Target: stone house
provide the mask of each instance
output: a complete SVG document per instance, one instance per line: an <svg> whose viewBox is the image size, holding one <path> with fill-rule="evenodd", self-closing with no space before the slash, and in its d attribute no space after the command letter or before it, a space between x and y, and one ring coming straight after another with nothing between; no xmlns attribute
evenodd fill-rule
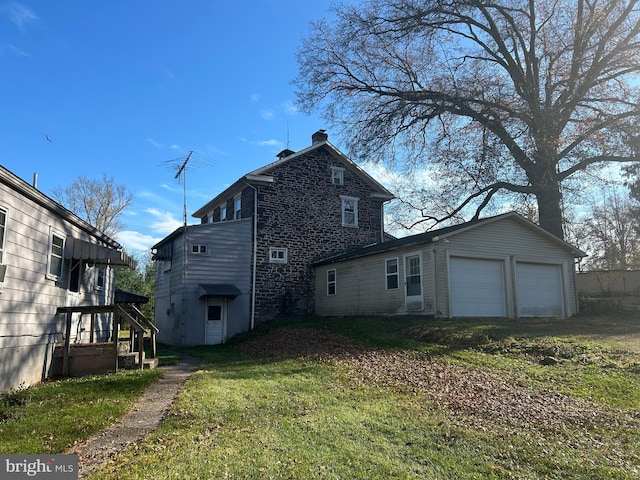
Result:
<svg viewBox="0 0 640 480"><path fill-rule="evenodd" d="M250 330L255 324L285 314L310 314L315 312L313 261L336 252L384 241L383 207L394 195L330 143L326 132L320 130L312 135L312 145L297 152L286 149L279 154L276 161L245 175L193 213L200 223L175 232L154 246L154 258L162 263L162 268L156 268L155 320L160 330L159 341L175 344L222 343L233 333ZM209 231L209 238L199 232Z"/></svg>

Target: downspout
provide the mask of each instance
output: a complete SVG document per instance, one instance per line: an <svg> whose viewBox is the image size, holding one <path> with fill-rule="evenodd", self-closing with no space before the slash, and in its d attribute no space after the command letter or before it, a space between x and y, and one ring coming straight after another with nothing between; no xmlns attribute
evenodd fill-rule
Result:
<svg viewBox="0 0 640 480"><path fill-rule="evenodd" d="M254 191L253 214L253 249L252 282L251 316L250 321L250 331L254 330L255 326L255 310L256 288L257 255L257 236L258 214L257 205L258 207L258 195L257 188L245 181L244 183Z"/></svg>

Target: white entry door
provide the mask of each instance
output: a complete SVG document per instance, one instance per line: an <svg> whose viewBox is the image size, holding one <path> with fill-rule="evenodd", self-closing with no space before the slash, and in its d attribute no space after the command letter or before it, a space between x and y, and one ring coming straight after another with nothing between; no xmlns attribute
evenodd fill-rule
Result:
<svg viewBox="0 0 640 480"><path fill-rule="evenodd" d="M488 259L450 257L450 293L451 317L506 317L506 312L504 271L504 261Z"/></svg>
<svg viewBox="0 0 640 480"><path fill-rule="evenodd" d="M422 311L424 307L422 274L422 269L421 254L412 254L404 257L405 289L405 303L407 311Z"/></svg>
<svg viewBox="0 0 640 480"><path fill-rule="evenodd" d="M205 344L210 345L223 344L226 319L226 300L223 298L209 297L207 300L206 321Z"/></svg>

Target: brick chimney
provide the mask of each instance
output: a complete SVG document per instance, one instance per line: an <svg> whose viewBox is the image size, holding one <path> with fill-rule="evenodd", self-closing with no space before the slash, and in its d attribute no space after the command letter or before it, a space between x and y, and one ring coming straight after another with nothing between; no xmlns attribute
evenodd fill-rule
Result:
<svg viewBox="0 0 640 480"><path fill-rule="evenodd" d="M321 129L320 129L312 135L312 144L314 144L328 140L328 135L325 130Z"/></svg>

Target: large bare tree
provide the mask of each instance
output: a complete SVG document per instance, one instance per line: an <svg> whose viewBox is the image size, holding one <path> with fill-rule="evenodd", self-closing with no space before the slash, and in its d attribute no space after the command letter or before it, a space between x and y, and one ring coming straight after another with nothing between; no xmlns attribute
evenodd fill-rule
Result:
<svg viewBox="0 0 640 480"><path fill-rule="evenodd" d="M110 236L117 234L123 228L119 218L124 209L128 207L133 199L133 195L125 185L116 184L113 178L103 174L101 181L80 176L67 187L55 187L52 192L53 198L60 203L93 226Z"/></svg>
<svg viewBox="0 0 640 480"><path fill-rule="evenodd" d="M298 51L299 73L295 81L299 105L307 112L322 110L329 122L341 131L350 153L361 160L403 159L405 165L435 164L446 179L446 195L456 197L457 203L442 216L424 215L436 222L470 211L475 218L492 200L506 193L535 197L541 226L563 239L563 186L571 179L579 179L582 172L597 169L606 163L638 161L639 92L637 78L640 68L640 8L635 0L370 0L358 6L335 6L336 22L316 21Z"/></svg>

